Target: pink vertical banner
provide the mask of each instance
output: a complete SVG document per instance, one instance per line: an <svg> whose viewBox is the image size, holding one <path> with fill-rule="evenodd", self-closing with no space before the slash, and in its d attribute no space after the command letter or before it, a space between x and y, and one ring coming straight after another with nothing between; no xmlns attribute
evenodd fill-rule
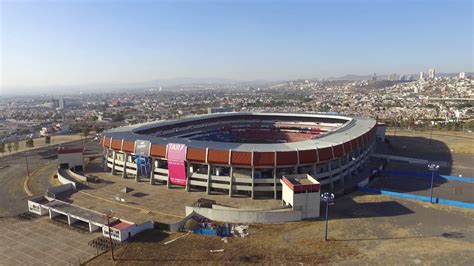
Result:
<svg viewBox="0 0 474 266"><path fill-rule="evenodd" d="M181 144L169 143L167 146L167 151L168 169L170 181L171 184L180 185L185 186L187 179L187 172L185 160L186 160L186 154L187 148L185 144Z"/></svg>

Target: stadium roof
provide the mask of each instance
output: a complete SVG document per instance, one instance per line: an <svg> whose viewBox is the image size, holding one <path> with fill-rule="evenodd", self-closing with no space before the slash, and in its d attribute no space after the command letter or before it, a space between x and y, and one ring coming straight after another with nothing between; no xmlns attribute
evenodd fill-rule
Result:
<svg viewBox="0 0 474 266"><path fill-rule="evenodd" d="M304 150L318 148L318 149L332 146L344 143L354 139L364 134L373 129L376 124L375 120L371 118L353 117L335 115L306 113L302 114L298 113L249 113L231 112L206 115L201 115L183 118L175 120L167 120L140 124L116 128L103 133L104 136L128 141L143 140L149 141L153 144L158 144L165 145L169 143L178 143L187 145L187 147L200 148L206 148L218 150L251 151L285 151ZM187 138L177 137L161 137L145 134L141 134L137 132L164 126L177 125L186 122L193 122L202 121L213 118L227 118L237 117L242 115L255 116L255 119L262 118L268 119L272 117L294 117L296 122L300 118L314 118L316 123L319 120L334 119L344 124L325 134L314 139L285 143L242 143L193 140Z"/></svg>

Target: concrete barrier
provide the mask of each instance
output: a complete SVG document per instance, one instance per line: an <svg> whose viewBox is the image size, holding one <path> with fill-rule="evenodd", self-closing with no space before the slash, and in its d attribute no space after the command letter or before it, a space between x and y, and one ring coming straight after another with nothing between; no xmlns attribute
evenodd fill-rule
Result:
<svg viewBox="0 0 474 266"><path fill-rule="evenodd" d="M430 202L430 197L418 195L403 193L396 192L378 189L377 188L359 187L359 191L376 194L386 195L401 198L403 198L415 200L427 202ZM439 198L433 198L433 203L441 204L459 207L466 208L474 209L474 203L471 203L451 200Z"/></svg>
<svg viewBox="0 0 474 266"><path fill-rule="evenodd" d="M194 212L209 219L217 221L235 223L280 223L287 222L298 221L302 220L302 212L298 210L282 209L284 210L271 210L267 211L263 210L247 210L228 208L207 208L196 207L186 206L186 216Z"/></svg>
<svg viewBox="0 0 474 266"><path fill-rule="evenodd" d="M192 212L188 214L187 214L185 218L178 222L173 224L169 224L169 231L172 232L176 232L185 225L188 220L189 220L194 216L201 216L193 212Z"/></svg>
<svg viewBox="0 0 474 266"><path fill-rule="evenodd" d="M50 200L55 199L58 194L72 190L75 190L75 188L73 184L69 183L64 183L66 184L51 187L47 189L46 193L46 197L50 199Z"/></svg>
<svg viewBox="0 0 474 266"><path fill-rule="evenodd" d="M428 162L428 160L400 156L396 156L390 155L373 153L375 154L370 155L375 158L387 159L388 160L399 161L408 163L413 164L425 164L425 166Z"/></svg>
<svg viewBox="0 0 474 266"><path fill-rule="evenodd" d="M74 172L70 170L66 170L67 175L68 175L74 179L81 182L88 182L88 181L87 177Z"/></svg>
<svg viewBox="0 0 474 266"><path fill-rule="evenodd" d="M68 174L68 170L62 169L58 169L58 179L61 184L70 184L75 188L73 189L77 190L77 184L73 178Z"/></svg>

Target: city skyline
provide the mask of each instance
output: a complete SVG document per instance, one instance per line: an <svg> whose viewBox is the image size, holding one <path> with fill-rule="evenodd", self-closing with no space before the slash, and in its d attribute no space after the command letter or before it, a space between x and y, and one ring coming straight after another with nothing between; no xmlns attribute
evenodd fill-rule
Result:
<svg viewBox="0 0 474 266"><path fill-rule="evenodd" d="M285 2L179 2L140 2L124 2L27 3L1 2L1 89L7 94L20 87L38 91L40 87L97 84L115 84L141 82L159 79L173 79L177 77L206 78L212 77L240 81L265 80L269 81L308 78L340 77L348 74L369 75L374 72L380 75L428 72L432 67L440 72L473 72L472 31L472 3L468 1L418 1L386 2L362 1L355 2L339 1L333 3L325 1L289 3Z"/></svg>

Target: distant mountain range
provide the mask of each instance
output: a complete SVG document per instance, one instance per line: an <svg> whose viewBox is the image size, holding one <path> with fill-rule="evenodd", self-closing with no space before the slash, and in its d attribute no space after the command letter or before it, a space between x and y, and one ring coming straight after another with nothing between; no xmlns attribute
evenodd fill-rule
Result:
<svg viewBox="0 0 474 266"><path fill-rule="evenodd" d="M282 81L270 81L261 79L249 81L244 81L222 78L203 78L181 77L176 78L158 79L142 82L120 83L102 83L94 84L72 85L37 86L24 86L4 87L0 88L0 95L17 95L46 94L55 94L88 93L100 91L105 93L112 92L129 91L135 89L157 89L161 87L165 90L172 89L178 86L194 86L199 87L217 85L236 85L247 86L262 87L269 83L284 82ZM333 77L325 78L325 80L370 80L373 75L357 75L349 74L341 77ZM446 77L456 77L460 73L437 73L437 76ZM381 75L376 78L380 80L388 79L388 75ZM417 74L402 74L406 76L412 75L413 79L418 79L419 73ZM474 75L474 72L466 72L466 76Z"/></svg>
<svg viewBox="0 0 474 266"><path fill-rule="evenodd" d="M263 85L269 82L265 80L242 81L222 78L203 78L177 77L177 78L159 79L141 82L119 83L101 83L93 84L71 85L30 86L8 86L0 88L0 95L28 95L33 93L55 94L88 93L100 91L105 93L112 92L129 91L133 89L157 89L161 87L165 90L180 86L192 86L194 85L199 87L217 85L242 85L247 84L248 86Z"/></svg>

